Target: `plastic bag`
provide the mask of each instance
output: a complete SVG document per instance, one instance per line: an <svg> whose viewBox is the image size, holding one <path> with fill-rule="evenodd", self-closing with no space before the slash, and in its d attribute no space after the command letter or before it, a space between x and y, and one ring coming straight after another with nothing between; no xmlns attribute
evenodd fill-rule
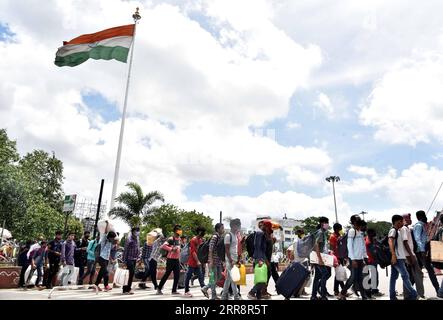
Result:
<svg viewBox="0 0 443 320"><path fill-rule="evenodd" d="M214 271L211 270L209 273L209 285L211 286L215 284L215 275Z"/></svg>
<svg viewBox="0 0 443 320"><path fill-rule="evenodd" d="M114 275L114 283L120 286L125 286L128 284L129 278L129 270L125 269L117 268Z"/></svg>
<svg viewBox="0 0 443 320"><path fill-rule="evenodd" d="M110 231L115 231L113 224L108 220L102 220L97 223L97 228L100 233L101 234L106 233ZM106 231L106 222L108 222L108 228Z"/></svg>
<svg viewBox="0 0 443 320"><path fill-rule="evenodd" d="M232 281L236 282L240 280L241 277L239 268L235 265L234 265L231 270L231 277Z"/></svg>
<svg viewBox="0 0 443 320"><path fill-rule="evenodd" d="M267 265L264 262L261 267L257 263L254 269L254 284L265 283L267 283L268 277Z"/></svg>
<svg viewBox="0 0 443 320"><path fill-rule="evenodd" d="M29 265L25 272L24 278L26 283L24 284L27 286L35 285L37 278L37 273L36 269L34 270L33 271L31 265ZM32 272L31 278L29 279L28 279L31 272Z"/></svg>
<svg viewBox="0 0 443 320"><path fill-rule="evenodd" d="M339 281L343 281L343 282L347 280L347 276L346 269L344 266L340 265L335 268L335 276L338 282Z"/></svg>
<svg viewBox="0 0 443 320"><path fill-rule="evenodd" d="M241 264L239 268L240 274L240 280L235 282L238 285L242 286L246 286L246 268L244 264Z"/></svg>

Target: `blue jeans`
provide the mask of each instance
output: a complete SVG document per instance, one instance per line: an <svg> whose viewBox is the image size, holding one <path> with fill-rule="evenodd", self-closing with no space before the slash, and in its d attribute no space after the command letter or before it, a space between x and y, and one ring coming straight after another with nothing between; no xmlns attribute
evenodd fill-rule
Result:
<svg viewBox="0 0 443 320"><path fill-rule="evenodd" d="M315 264L315 276L314 276L312 292L311 297L316 297L318 292L320 291L321 295L322 298L327 296L326 284L327 280L330 276L330 275L326 266L321 266L317 264Z"/></svg>
<svg viewBox="0 0 443 320"><path fill-rule="evenodd" d="M401 275L403 281L404 287L408 292L408 296L411 300L415 300L417 297L417 293L413 287L410 280L408 271L407 271L405 263L406 259L398 259L396 264L391 266L390 289L389 287L390 295L390 300L396 300L395 286L398 278L399 274Z"/></svg>
<svg viewBox="0 0 443 320"><path fill-rule="evenodd" d="M204 276L201 271L201 267L190 267L189 265L187 272L185 280L185 293L190 291L189 288L189 283L191 279L193 274L197 275L201 288L205 287L204 280Z"/></svg>

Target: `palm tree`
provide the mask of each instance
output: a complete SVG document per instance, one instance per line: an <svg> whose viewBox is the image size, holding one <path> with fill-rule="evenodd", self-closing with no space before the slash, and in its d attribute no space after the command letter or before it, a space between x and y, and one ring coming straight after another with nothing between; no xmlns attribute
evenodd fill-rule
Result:
<svg viewBox="0 0 443 320"><path fill-rule="evenodd" d="M140 226L141 220L155 211L156 207L152 206L153 203L158 200L164 202L164 198L161 192L155 191L150 192L144 195L141 186L134 182L130 182L125 185L130 189L130 191L121 193L115 200L122 205L110 210L109 215L112 218L119 218L128 223L131 227Z"/></svg>

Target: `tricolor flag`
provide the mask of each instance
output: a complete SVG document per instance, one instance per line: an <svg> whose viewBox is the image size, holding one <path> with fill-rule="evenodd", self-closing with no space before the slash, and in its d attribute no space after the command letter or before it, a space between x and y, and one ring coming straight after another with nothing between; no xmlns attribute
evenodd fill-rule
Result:
<svg viewBox="0 0 443 320"><path fill-rule="evenodd" d="M130 47L132 43L134 34L134 29L135 25L133 24L108 29L95 33L82 35L67 42L63 42L63 46L59 48L56 54L55 63L58 67L67 66L73 67L80 64L91 58L96 60L101 59L107 60L114 59L126 63Z"/></svg>

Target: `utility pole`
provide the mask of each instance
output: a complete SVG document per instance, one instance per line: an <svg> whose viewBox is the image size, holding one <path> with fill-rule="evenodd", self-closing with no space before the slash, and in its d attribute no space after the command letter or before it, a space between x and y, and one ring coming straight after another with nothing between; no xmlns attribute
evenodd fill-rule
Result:
<svg viewBox="0 0 443 320"><path fill-rule="evenodd" d="M363 211L359 214L363 216L363 220L365 220L365 215L369 213L367 212Z"/></svg>
<svg viewBox="0 0 443 320"><path fill-rule="evenodd" d="M220 211L220 223L222 223L222 211Z"/></svg>
<svg viewBox="0 0 443 320"><path fill-rule="evenodd" d="M335 182L341 181L339 176L331 176L326 178L326 181L331 182L332 182L333 190L334 203L336 223L340 222L338 220L337 207L336 203L335 186Z"/></svg>
<svg viewBox="0 0 443 320"><path fill-rule="evenodd" d="M104 179L102 179L101 182L100 191L99 196L97 209L95 222L94 225L94 231L93 236L95 240L96 238L97 226L99 218L100 218L100 213L101 205L103 190L104 183Z"/></svg>

